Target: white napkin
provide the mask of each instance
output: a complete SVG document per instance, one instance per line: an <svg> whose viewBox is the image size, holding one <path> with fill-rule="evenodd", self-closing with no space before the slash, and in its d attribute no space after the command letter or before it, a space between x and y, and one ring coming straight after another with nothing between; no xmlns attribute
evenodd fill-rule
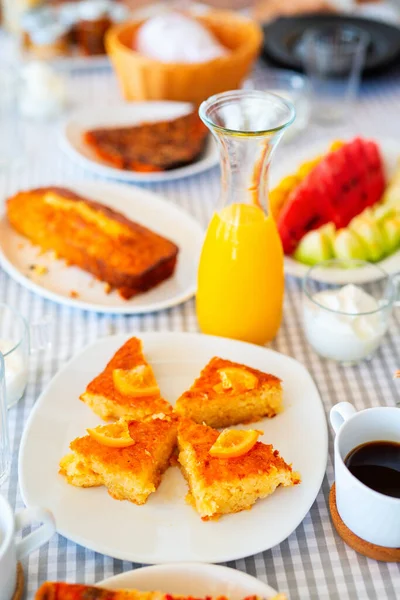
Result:
<svg viewBox="0 0 400 600"><path fill-rule="evenodd" d="M226 54L227 50L219 42L205 27L194 19L177 12L170 12L149 18L139 29L136 40L136 50L145 56L166 63L196 63L209 61Z"/></svg>

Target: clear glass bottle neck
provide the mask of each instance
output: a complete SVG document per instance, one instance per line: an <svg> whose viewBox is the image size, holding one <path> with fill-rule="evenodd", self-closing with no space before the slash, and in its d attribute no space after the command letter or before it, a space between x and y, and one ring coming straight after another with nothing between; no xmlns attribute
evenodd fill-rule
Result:
<svg viewBox="0 0 400 600"><path fill-rule="evenodd" d="M221 188L219 209L231 204L249 204L259 206L267 215L269 211L268 204L268 182L269 168L274 150L281 137L283 132L276 132L268 134L256 135L237 134L224 132L220 130L212 130L220 151L221 181Z"/></svg>

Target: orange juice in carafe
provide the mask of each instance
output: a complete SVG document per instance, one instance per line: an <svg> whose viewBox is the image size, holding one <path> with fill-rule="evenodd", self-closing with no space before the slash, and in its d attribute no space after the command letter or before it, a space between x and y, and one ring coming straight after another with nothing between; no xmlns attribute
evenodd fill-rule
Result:
<svg viewBox="0 0 400 600"><path fill-rule="evenodd" d="M282 245L273 218L265 215L259 207L243 204L234 204L226 207L214 215L208 229L201 256L198 275L197 312L200 328L205 332L261 344L273 339L281 323L284 286Z"/></svg>
<svg viewBox="0 0 400 600"><path fill-rule="evenodd" d="M284 129L294 119L294 109L290 104L273 95L262 92L237 91L224 93L213 97L200 106L200 115L216 137L222 156L222 206L213 216L207 231L200 259L196 305L199 324L202 332L263 344L273 339L278 331L282 317L284 286L283 250L275 222L267 210L267 175L272 153Z"/></svg>

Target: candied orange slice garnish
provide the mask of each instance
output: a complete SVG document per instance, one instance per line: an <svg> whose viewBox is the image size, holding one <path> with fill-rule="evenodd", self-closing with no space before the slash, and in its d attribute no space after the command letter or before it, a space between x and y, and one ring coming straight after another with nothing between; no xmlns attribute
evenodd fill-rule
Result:
<svg viewBox="0 0 400 600"><path fill-rule="evenodd" d="M263 432L256 430L231 430L225 429L219 436L209 451L211 456L221 458L232 458L241 456L250 451L257 441L258 438Z"/></svg>
<svg viewBox="0 0 400 600"><path fill-rule="evenodd" d="M127 422L123 418L118 421L109 425L99 426L91 429L87 429L88 434L99 443L105 446L117 448L123 448L131 446L135 444L135 440L130 436Z"/></svg>
<svg viewBox="0 0 400 600"><path fill-rule="evenodd" d="M252 373L244 369L237 367L226 367L228 368L223 368L218 371L221 381L221 383L214 386L215 391L220 393L226 391L242 392L248 390L254 389L257 385L258 381L257 377Z"/></svg>
<svg viewBox="0 0 400 600"><path fill-rule="evenodd" d="M134 368L129 370L121 369L113 369L113 380L115 388L123 395L134 397L153 396L159 396L160 392L152 368L148 365L139 365Z"/></svg>

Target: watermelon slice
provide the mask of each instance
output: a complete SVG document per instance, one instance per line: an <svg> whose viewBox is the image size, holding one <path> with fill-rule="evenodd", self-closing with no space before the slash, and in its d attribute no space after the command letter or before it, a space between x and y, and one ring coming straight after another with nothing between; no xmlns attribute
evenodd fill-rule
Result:
<svg viewBox="0 0 400 600"><path fill-rule="evenodd" d="M321 191L320 182L310 182L308 177L292 192L291 196L285 204L279 216L278 224L278 228L281 238L284 251L287 254L293 253L300 239L309 231L317 228L333 220L333 214L330 203L324 201L324 195Z"/></svg>
<svg viewBox="0 0 400 600"><path fill-rule="evenodd" d="M355 138L324 157L289 195L279 215L277 224L285 253L290 254L294 251L298 243L308 231L315 229L328 222L333 222L338 229L346 227L351 220L368 206L376 203L382 196L385 186L385 181L382 160L376 142Z"/></svg>
<svg viewBox="0 0 400 600"><path fill-rule="evenodd" d="M367 205L367 192L366 187L368 172L364 157L362 140L356 139L342 147L342 151L346 165L346 183L342 190L338 190L339 194L338 202L340 223L336 223L338 227L345 227L351 220L355 216L364 210Z"/></svg>
<svg viewBox="0 0 400 600"><path fill-rule="evenodd" d="M371 206L377 202L383 195L386 185L384 170L383 165L378 146L374 141L364 141L364 152L368 175L368 182L367 186L368 190L368 195L367 206Z"/></svg>

